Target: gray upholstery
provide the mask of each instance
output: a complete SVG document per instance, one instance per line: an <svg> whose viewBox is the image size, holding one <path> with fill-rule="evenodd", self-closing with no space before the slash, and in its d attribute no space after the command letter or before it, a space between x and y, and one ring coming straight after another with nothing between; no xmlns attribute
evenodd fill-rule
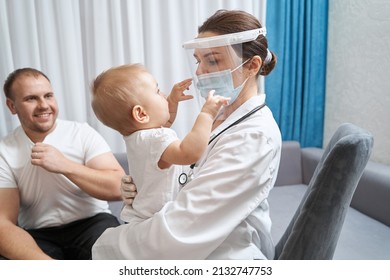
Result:
<svg viewBox="0 0 390 280"><path fill-rule="evenodd" d="M366 167L352 200L351 205L356 209L368 215L390 227L390 172L388 166L373 162L369 162Z"/></svg>
<svg viewBox="0 0 390 280"><path fill-rule="evenodd" d="M127 175L129 172L129 167L127 158L127 154L125 153L114 153L114 155L118 161L121 165Z"/></svg>
<svg viewBox="0 0 390 280"><path fill-rule="evenodd" d="M386 217L390 220L390 206L388 198L390 194L390 166L369 161L360 180L347 213L335 252L333 259L340 260L390 260L390 226L386 224L386 220L377 218L378 217ZM283 235L299 204L305 192L316 167L322 156L324 150L320 148L306 147L302 149L297 141L283 141L281 164L278 173L278 178L274 187L270 193L268 200L270 205L270 212L272 223L272 235L275 242L277 243ZM297 184L295 175L289 182L289 176L285 176L292 167L298 174L303 174L302 181ZM365 196L361 195L361 190L371 190L370 195ZM364 207L355 208L355 200L358 195L359 205ZM381 196L381 199L375 199L374 203L371 201L373 196ZM300 152L302 153L300 157L293 156ZM296 168L301 166L301 170ZM379 194L377 190L381 191Z"/></svg>
<svg viewBox="0 0 390 280"><path fill-rule="evenodd" d="M351 200L358 183L371 154L373 139L372 134L352 124L343 124L336 131L325 150L321 159L315 170L305 194L288 227L276 246L276 259L332 259Z"/></svg>
<svg viewBox="0 0 390 280"><path fill-rule="evenodd" d="M351 202L352 207L390 227L390 166L374 162L369 161L359 182ZM314 170L322 155L323 150L318 148L303 148L301 151L303 182L307 186L314 172ZM287 150L296 149L297 142L293 147L289 141L283 142L283 150ZM292 185L297 183L286 178L283 185ZM280 168L278 176L285 177L285 171ZM286 161L289 162L292 158L286 156ZM285 164L284 168L290 168L289 164ZM286 154L291 155L293 151L288 151ZM293 166L296 168L297 164Z"/></svg>
<svg viewBox="0 0 390 280"><path fill-rule="evenodd" d="M109 207L113 215L114 215L118 218L119 222L123 224L123 222L120 218L120 214L122 209L124 205L124 204L121 199L120 201L109 201ZM114 153L114 155L118 161L121 165L127 175L129 173L129 169L128 165L127 154L125 153Z"/></svg>
<svg viewBox="0 0 390 280"><path fill-rule="evenodd" d="M333 259L340 260L390 260L390 227L357 210L352 207L349 207L337 245ZM303 184L287 185L274 187L269 197L270 213L273 224L272 229L272 236L276 242L280 240L300 203L301 200L305 193L307 186Z"/></svg>
<svg viewBox="0 0 390 280"><path fill-rule="evenodd" d="M283 153L281 153L281 157L279 169L278 176L275 183L276 186L290 185L299 184L302 182L302 177L301 164L300 166L301 160L301 151L299 143L294 141L289 141L287 142L283 142ZM294 162L296 164L290 164Z"/></svg>

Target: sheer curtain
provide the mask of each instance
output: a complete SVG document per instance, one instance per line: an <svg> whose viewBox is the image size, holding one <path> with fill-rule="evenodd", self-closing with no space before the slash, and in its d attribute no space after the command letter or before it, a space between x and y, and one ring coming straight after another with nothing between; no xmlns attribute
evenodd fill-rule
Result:
<svg viewBox="0 0 390 280"><path fill-rule="evenodd" d="M190 76L181 43L196 36L198 27L204 20L219 8L245 10L253 14L265 25L265 1L220 0L216 1L200 0L99 0L91 1L77 0L57 1L35 0L0 0L0 76L2 83L10 72L20 67L32 67L40 69L48 75L51 80L60 108L59 118L89 123L100 132L115 152L125 151L122 138L118 133L102 125L95 117L90 106L90 83L102 71L110 67L128 63L143 63L156 78L162 91L169 93L173 84ZM192 125L202 102L198 97L193 100L181 103L174 128L180 137L184 136ZM19 124L18 119L10 114L5 105L5 98L2 92L1 97L0 115L1 121L0 138L7 134ZM190 94L196 94L191 90Z"/></svg>

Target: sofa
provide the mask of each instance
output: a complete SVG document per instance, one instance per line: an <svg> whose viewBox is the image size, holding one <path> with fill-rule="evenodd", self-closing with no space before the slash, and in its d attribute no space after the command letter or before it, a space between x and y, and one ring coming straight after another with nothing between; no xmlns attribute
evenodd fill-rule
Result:
<svg viewBox="0 0 390 280"><path fill-rule="evenodd" d="M379 163L369 162L366 167L357 187L347 214L334 255L334 259L365 260L390 260L390 167ZM270 214L273 222L272 233L276 245L283 234L295 212L304 194L308 184L322 155L323 150L318 148L301 148L299 143L295 141L284 141L282 146L281 159L279 170L275 185L269 194ZM109 202L112 213L118 217L123 203L118 201ZM126 153L116 153L116 157L126 171L128 170Z"/></svg>
<svg viewBox="0 0 390 280"><path fill-rule="evenodd" d="M334 255L334 259L348 259L352 260L367 259L373 260L380 259L390 259L390 166L372 162L368 162L351 201ZM279 240L295 212L305 192L316 167L324 150L317 148L301 148L299 143L295 141L284 141L282 146L281 159L277 180L269 196L270 213L273 223L272 232L275 243Z"/></svg>

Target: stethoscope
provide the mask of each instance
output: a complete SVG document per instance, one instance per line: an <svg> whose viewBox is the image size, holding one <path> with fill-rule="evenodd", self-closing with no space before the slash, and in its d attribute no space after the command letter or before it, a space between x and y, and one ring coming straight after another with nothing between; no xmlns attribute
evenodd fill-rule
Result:
<svg viewBox="0 0 390 280"><path fill-rule="evenodd" d="M222 130L217 134L211 138L207 145L209 145L219 136L227 130L243 121L267 105L264 103L256 107L234 122ZM190 170L188 173L188 175L184 172L180 174L178 180L180 185L183 186L187 183L193 179L193 170L196 165L196 163L195 163L190 166Z"/></svg>

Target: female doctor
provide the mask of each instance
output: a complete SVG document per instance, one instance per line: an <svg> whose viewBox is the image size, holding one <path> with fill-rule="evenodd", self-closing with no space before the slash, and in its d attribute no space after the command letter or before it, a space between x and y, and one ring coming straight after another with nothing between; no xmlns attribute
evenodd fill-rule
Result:
<svg viewBox="0 0 390 280"><path fill-rule="evenodd" d="M193 77L198 92L205 97L210 90L216 90L216 94L231 97L230 105L225 107L215 119L212 135L207 149L201 160L193 165L189 174L181 174L180 182L184 185L175 200L168 203L157 213L149 219L136 221L106 230L96 242L92 251L94 259L274 259L274 245L271 236L271 223L267 198L275 182L280 160L281 134L270 110L265 104L265 94L258 94L258 76L269 74L275 66L276 56L269 51L264 29L255 17L243 11L219 10L200 26L198 37L182 45L189 54L193 70Z"/></svg>

